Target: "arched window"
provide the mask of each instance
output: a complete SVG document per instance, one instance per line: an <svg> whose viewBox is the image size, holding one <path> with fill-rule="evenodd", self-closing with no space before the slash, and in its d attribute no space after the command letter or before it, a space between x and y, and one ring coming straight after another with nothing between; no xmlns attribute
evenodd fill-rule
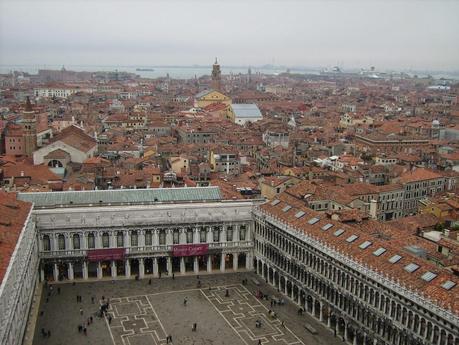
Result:
<svg viewBox="0 0 459 345"><path fill-rule="evenodd" d="M124 239L123 232L119 231L118 233L117 231L117 247L123 247L124 245Z"/></svg>
<svg viewBox="0 0 459 345"><path fill-rule="evenodd" d="M192 228L188 228L186 233L186 237L187 243L193 243L193 230Z"/></svg>
<svg viewBox="0 0 459 345"><path fill-rule="evenodd" d="M175 229L173 232L173 244L179 244L179 242L180 234L178 229Z"/></svg>
<svg viewBox="0 0 459 345"><path fill-rule="evenodd" d="M246 239L246 227L245 225L241 225L239 229L239 240L241 241L245 241Z"/></svg>
<svg viewBox="0 0 459 345"><path fill-rule="evenodd" d="M80 238L79 234L74 234L73 237L73 248L76 249L80 249Z"/></svg>
<svg viewBox="0 0 459 345"><path fill-rule="evenodd" d="M151 230L147 230L145 233L145 245L149 246L152 245L152 234Z"/></svg>
<svg viewBox="0 0 459 345"><path fill-rule="evenodd" d="M131 241L130 245L133 247L137 247L138 245L138 235L137 231L132 231L131 234Z"/></svg>
<svg viewBox="0 0 459 345"><path fill-rule="evenodd" d="M109 248L110 244L109 238L109 234L106 232L104 232L102 236L102 247L105 248Z"/></svg>
<svg viewBox="0 0 459 345"><path fill-rule="evenodd" d="M220 232L219 227L215 227L213 230L213 242L219 242L220 240Z"/></svg>
<svg viewBox="0 0 459 345"><path fill-rule="evenodd" d="M89 233L87 239L87 248L92 249L96 248L95 247L95 238L94 233Z"/></svg>
<svg viewBox="0 0 459 345"><path fill-rule="evenodd" d="M45 251L49 251L51 250L51 246L50 237L48 235L44 235L43 238L43 250Z"/></svg>
<svg viewBox="0 0 459 345"><path fill-rule="evenodd" d="M58 249L61 250L65 250L65 238L63 234L59 234L58 237Z"/></svg>
<svg viewBox="0 0 459 345"><path fill-rule="evenodd" d="M166 235L165 230L160 230L159 235L159 245L165 245L166 243Z"/></svg>

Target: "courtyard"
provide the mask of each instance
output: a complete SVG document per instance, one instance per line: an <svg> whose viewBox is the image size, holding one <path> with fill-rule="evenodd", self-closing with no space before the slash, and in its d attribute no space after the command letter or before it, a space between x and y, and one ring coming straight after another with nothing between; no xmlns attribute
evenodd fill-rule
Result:
<svg viewBox="0 0 459 345"><path fill-rule="evenodd" d="M43 288L35 328L33 344L64 345L82 344L103 345L159 345L166 344L166 337L171 335L173 344L190 345L257 345L260 340L263 345L288 344L342 344L341 339L335 338L330 330L307 314L298 315L298 306L289 301L283 305L271 306L269 300L262 300L256 297L257 290L267 295L282 298L280 294L254 273L230 273L198 276L191 275L171 277L165 276L159 279L123 280L55 284ZM101 303L110 302L106 317L101 317L98 313ZM313 335L303 327L307 322L317 330L318 334ZM277 314L274 318L268 314L270 308ZM86 334L77 327L83 324L86 328ZM44 336L42 331L50 332L50 336ZM195 322L197 327L195 331L191 329ZM255 327L258 320L262 326ZM81 302L77 301L77 296L81 296Z"/></svg>

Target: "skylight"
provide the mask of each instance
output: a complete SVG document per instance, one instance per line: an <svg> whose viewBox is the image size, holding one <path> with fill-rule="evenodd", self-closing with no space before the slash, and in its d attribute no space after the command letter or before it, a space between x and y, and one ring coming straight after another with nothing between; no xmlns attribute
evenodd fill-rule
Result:
<svg viewBox="0 0 459 345"><path fill-rule="evenodd" d="M312 218L308 221L308 224L312 225L318 222L320 219L316 217Z"/></svg>
<svg viewBox="0 0 459 345"><path fill-rule="evenodd" d="M289 211L292 207L293 206L287 205L281 210L284 212L285 212Z"/></svg>
<svg viewBox="0 0 459 345"><path fill-rule="evenodd" d="M379 248L373 252L373 255L377 256L381 256L382 254L386 252L386 249L382 247Z"/></svg>
<svg viewBox="0 0 459 345"><path fill-rule="evenodd" d="M449 280L445 282L441 285L442 287L443 288L447 290L451 290L455 285L456 287L456 283L452 281Z"/></svg>
<svg viewBox="0 0 459 345"><path fill-rule="evenodd" d="M335 225L332 225L334 224L328 223L326 224L321 228L323 231L327 231L328 230Z"/></svg>
<svg viewBox="0 0 459 345"><path fill-rule="evenodd" d="M393 256L389 259L390 264L391 263L393 263L393 264L398 262L403 257L399 255L395 255Z"/></svg>
<svg viewBox="0 0 459 345"><path fill-rule="evenodd" d="M366 241L361 244L359 246L360 249L365 249L372 245L372 242L370 241Z"/></svg>
<svg viewBox="0 0 459 345"><path fill-rule="evenodd" d="M425 273L420 277L425 281L429 282L432 281L436 276L437 278L437 274L429 271Z"/></svg>
<svg viewBox="0 0 459 345"><path fill-rule="evenodd" d="M404 267L404 268L407 272L412 273L418 269L419 267L420 266L414 263L411 263Z"/></svg>
<svg viewBox="0 0 459 345"><path fill-rule="evenodd" d="M305 214L305 212L301 211L300 211L296 213L295 216L296 218L300 218L304 216Z"/></svg>
<svg viewBox="0 0 459 345"><path fill-rule="evenodd" d="M271 204L273 206L275 206L280 203L280 200L276 199L272 201Z"/></svg>
<svg viewBox="0 0 459 345"><path fill-rule="evenodd" d="M338 237L338 236L342 235L345 231L344 229L339 229L334 232L334 236Z"/></svg>
<svg viewBox="0 0 459 345"><path fill-rule="evenodd" d="M358 236L354 234L354 235L349 236L346 240L348 243L351 243L355 241L358 237Z"/></svg>

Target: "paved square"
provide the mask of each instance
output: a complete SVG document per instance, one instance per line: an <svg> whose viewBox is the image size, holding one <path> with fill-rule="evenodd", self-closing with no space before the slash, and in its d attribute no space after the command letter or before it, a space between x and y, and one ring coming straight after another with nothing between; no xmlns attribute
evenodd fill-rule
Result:
<svg viewBox="0 0 459 345"><path fill-rule="evenodd" d="M172 335L174 345L257 345L259 340L264 345L309 345L342 344L329 330L308 315L297 316L297 306L292 303L274 307L279 318L271 318L268 314L269 302L255 298L255 290L262 289L264 293L279 295L276 291L266 284L256 286L250 281L256 276L251 273L200 275L201 287L197 287L197 276L187 276L171 278L152 279L150 285L147 279L138 281L132 280L102 281L84 282L73 284L55 284L53 289L43 289L39 310L42 314L38 316L35 328L33 345L166 345L166 335ZM110 307L108 312L111 317L111 322L106 318L100 318L97 314L101 300L110 298ZM312 335L303 329L305 321L311 324L318 330L319 335ZM78 326L84 323L87 329L87 334L78 331ZM51 337L45 337L40 333L42 329L51 331ZM241 285L242 279L247 279L250 283L246 286ZM192 324L197 322L197 332L192 331ZM82 303L76 301L76 295L82 296ZM261 328L255 326L257 320L261 321ZM187 304L182 303L186 297Z"/></svg>

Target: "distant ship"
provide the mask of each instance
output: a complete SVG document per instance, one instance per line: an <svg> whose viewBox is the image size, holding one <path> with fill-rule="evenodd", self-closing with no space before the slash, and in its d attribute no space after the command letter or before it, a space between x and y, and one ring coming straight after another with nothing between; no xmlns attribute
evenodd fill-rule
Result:
<svg viewBox="0 0 459 345"><path fill-rule="evenodd" d="M136 68L136 71L154 71L154 69L152 68Z"/></svg>

